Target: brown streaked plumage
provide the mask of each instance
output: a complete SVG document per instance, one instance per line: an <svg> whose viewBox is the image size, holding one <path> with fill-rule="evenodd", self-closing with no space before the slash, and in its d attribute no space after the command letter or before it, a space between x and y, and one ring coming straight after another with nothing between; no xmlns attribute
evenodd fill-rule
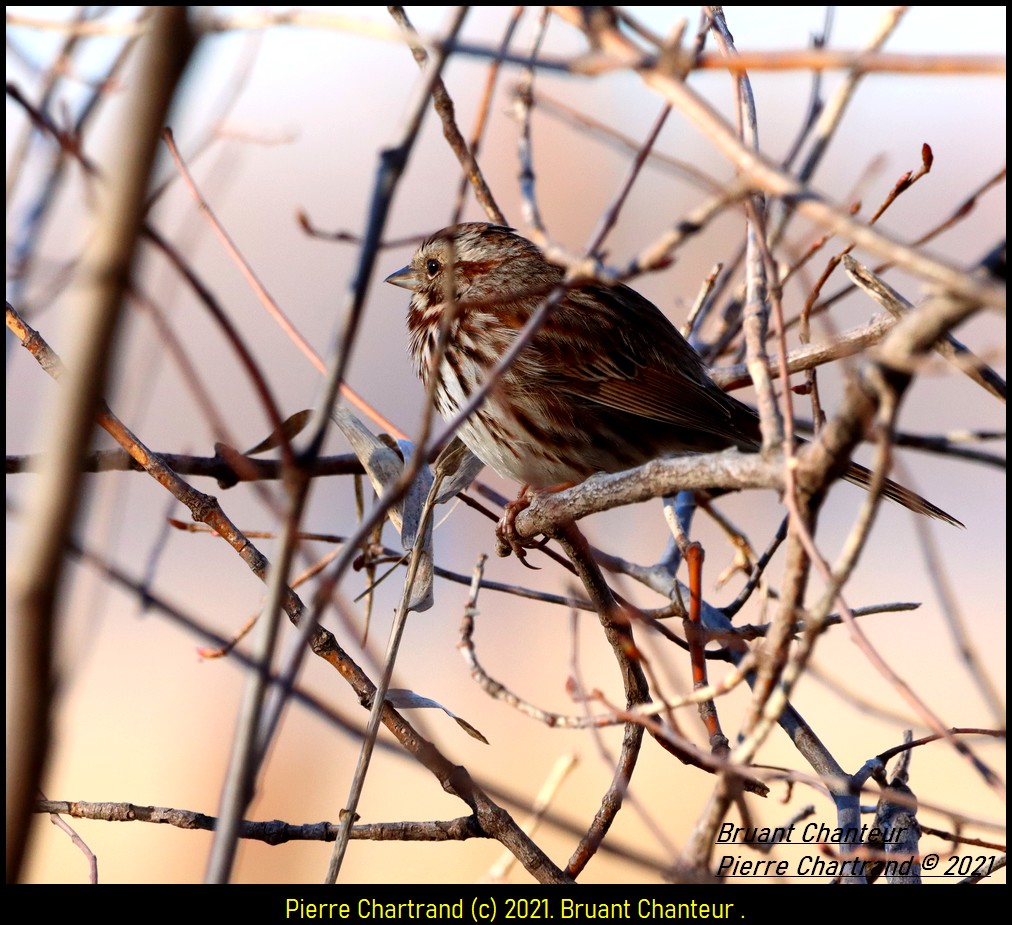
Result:
<svg viewBox="0 0 1012 925"><path fill-rule="evenodd" d="M701 358L655 305L628 287L590 283L571 289L460 430L460 437L473 453L499 473L537 489L580 481L597 471L618 472L663 455L716 451L731 447L756 452L762 441L756 412L723 391L712 381ZM416 373L427 383L443 311L452 303L455 311L434 394L439 412L451 418L492 368L548 293L563 281L563 270L545 260L538 247L506 227L467 222L436 233L420 246L409 264L385 280L413 292L407 321ZM888 480L882 494L914 511L958 525L959 521L910 490ZM852 462L843 478L865 488L870 483L870 471Z"/></svg>

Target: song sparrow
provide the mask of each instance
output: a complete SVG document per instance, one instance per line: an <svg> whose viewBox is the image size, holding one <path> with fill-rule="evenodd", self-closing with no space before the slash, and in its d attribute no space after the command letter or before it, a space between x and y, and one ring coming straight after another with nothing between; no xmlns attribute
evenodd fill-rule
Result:
<svg viewBox="0 0 1012 925"><path fill-rule="evenodd" d="M660 456L726 449L759 450L761 438L757 413L719 388L709 377L705 363L656 306L629 287L589 283L572 288L553 309L546 322L460 428L460 437L475 455L499 473L536 490L577 482L598 471L612 472L630 468ZM412 292L407 324L416 373L427 384L444 311L452 310L445 352L438 368L435 401L440 414L449 419L459 410L509 347L543 299L563 281L563 269L548 262L536 245L503 226L470 222L441 230L420 245L409 264L385 280ZM883 494L913 510L957 525L956 519L913 492L887 480ZM867 487L871 472L852 462L843 478Z"/></svg>

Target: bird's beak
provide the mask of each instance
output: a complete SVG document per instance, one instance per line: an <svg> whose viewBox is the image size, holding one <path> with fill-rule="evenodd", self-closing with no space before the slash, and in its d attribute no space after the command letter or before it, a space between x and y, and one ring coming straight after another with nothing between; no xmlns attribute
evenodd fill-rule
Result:
<svg viewBox="0 0 1012 925"><path fill-rule="evenodd" d="M385 278L385 282L406 289L413 291L416 287L418 281L415 271L410 264L398 270Z"/></svg>

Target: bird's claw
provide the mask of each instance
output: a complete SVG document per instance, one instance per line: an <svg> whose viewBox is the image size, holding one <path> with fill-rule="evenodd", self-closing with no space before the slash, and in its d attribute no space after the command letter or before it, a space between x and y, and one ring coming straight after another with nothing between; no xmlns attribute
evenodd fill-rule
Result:
<svg viewBox="0 0 1012 925"><path fill-rule="evenodd" d="M496 528L496 552L499 557L508 557L512 552L524 566L533 570L538 570L537 566L532 565L527 561L526 548L534 548L543 545L544 541L535 542L521 537L517 532L515 522L518 515L531 504L531 495L526 485L521 491L517 499L506 504L503 515Z"/></svg>

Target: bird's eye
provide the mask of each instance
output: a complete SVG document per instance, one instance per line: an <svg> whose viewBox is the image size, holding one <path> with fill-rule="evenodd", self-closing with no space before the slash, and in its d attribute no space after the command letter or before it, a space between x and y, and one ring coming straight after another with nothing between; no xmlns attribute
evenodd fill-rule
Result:
<svg viewBox="0 0 1012 925"><path fill-rule="evenodd" d="M429 278L432 279L438 274L441 268L441 264L439 260L432 258L426 261L426 272Z"/></svg>

